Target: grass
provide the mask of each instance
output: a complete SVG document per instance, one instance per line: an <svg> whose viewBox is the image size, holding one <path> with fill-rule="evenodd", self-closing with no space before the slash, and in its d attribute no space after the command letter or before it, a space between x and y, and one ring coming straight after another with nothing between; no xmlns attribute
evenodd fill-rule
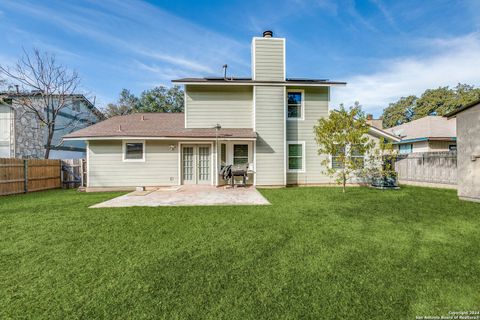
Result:
<svg viewBox="0 0 480 320"><path fill-rule="evenodd" d="M447 315L449 311L480 310L480 204L458 201L454 190L405 187L398 191L382 191L364 188L350 188L344 196L340 188L293 188L260 190L273 206L133 208L87 209L91 205L119 194L90 194L59 190L0 198L0 319L19 318L63 319L68 318L168 319L187 318L234 319L300 318L323 319L411 319L423 315Z"/></svg>

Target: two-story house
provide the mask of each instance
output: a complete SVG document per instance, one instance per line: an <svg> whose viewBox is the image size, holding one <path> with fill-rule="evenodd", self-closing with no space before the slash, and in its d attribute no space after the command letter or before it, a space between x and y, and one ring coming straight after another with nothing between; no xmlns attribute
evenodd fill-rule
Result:
<svg viewBox="0 0 480 320"><path fill-rule="evenodd" d="M329 177L322 173L322 160L332 156L319 153L314 134L314 126L319 118L328 116L331 87L344 86L345 82L311 79L286 78L285 51L285 38L274 38L269 30L261 36L252 39L252 78L223 77L219 78L186 78L172 81L185 86L185 113L170 114L166 113L135 114L115 117L65 136L65 140L87 139L88 187L122 187L200 184L220 185L225 183L220 172L225 165L248 166L248 183L260 186L281 186L299 184L322 184L331 182ZM396 138L382 130L372 127L371 132L372 137Z"/></svg>
<svg viewBox="0 0 480 320"><path fill-rule="evenodd" d="M8 91L0 93L0 158L44 158L45 154L45 146L48 131L46 126L42 123L34 112L24 107L19 102L26 97L33 103L43 98L38 93L32 92L25 92ZM86 145L84 141L70 141L62 143L62 137L67 134L82 128L87 127L104 119L103 114L84 96L80 94L73 94L66 97L67 103L58 113L57 119L55 122L55 129L52 140L52 147L49 158L54 159L71 159L84 158L86 155ZM47 112L47 110L41 110L38 112Z"/></svg>

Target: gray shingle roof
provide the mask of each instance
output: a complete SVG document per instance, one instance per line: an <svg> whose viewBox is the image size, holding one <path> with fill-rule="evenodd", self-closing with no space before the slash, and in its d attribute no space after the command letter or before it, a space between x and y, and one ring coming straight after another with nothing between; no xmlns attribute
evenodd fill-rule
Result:
<svg viewBox="0 0 480 320"><path fill-rule="evenodd" d="M213 123L211 128L205 128L185 129L185 121L184 113L135 113L130 115L120 116L116 116L88 127L74 132L64 136L64 139L76 138L127 137L145 137L186 138L215 138L217 134ZM256 138L256 133L250 128L223 128L218 131L218 138Z"/></svg>

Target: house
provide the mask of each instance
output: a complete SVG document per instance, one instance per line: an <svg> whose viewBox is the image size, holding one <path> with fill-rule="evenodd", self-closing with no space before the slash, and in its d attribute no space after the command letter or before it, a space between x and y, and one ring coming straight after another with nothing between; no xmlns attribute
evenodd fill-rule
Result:
<svg viewBox="0 0 480 320"><path fill-rule="evenodd" d="M460 199L480 202L480 100L464 106L456 110L445 115L448 119L455 120L456 118L457 128L456 132L458 141L457 158L457 171L458 195Z"/></svg>
<svg viewBox="0 0 480 320"><path fill-rule="evenodd" d="M421 152L431 152L452 151L456 150L456 119L448 119L441 116L427 116L422 118L393 127L384 130L390 133L401 138L401 141L394 143L400 154L405 154Z"/></svg>
<svg viewBox="0 0 480 320"><path fill-rule="evenodd" d="M31 111L18 104L21 98L27 96L30 102L41 98L40 94L33 92L28 93L14 92L2 92L0 95L0 158L44 158L45 154L45 145L48 131L45 125L39 121L37 116ZM84 158L86 155L85 141L70 141L62 143L62 137L71 132L98 122L104 119L103 114L84 96L80 94L76 94L68 96L68 102L66 106L59 111L56 123L56 128L52 142L53 148L50 152L50 159L65 159Z"/></svg>
<svg viewBox="0 0 480 320"><path fill-rule="evenodd" d="M248 167L247 183L259 186L274 186L319 184L330 183L330 178L323 173L321 162L324 158L335 160L329 155L319 155L313 128L319 118L328 116L331 87L344 86L344 82L314 79L286 78L285 51L285 39L272 37L271 31L265 31L262 37L255 37L252 41L252 78L225 77L217 78L186 78L172 81L176 84L182 84L185 88L185 113L163 113L135 114L115 117L65 136L65 141L87 140L88 188L151 186L195 184L221 185L225 183L220 172L225 165ZM386 138L399 140L394 136L377 128L370 127L372 139Z"/></svg>

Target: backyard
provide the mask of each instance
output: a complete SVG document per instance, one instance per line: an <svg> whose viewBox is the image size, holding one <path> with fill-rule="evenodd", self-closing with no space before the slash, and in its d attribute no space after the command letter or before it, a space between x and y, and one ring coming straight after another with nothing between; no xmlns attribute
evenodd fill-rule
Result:
<svg viewBox="0 0 480 320"><path fill-rule="evenodd" d="M120 193L79 193L75 191L55 190L0 198L0 318L38 318L53 319L76 318L167 318L253 319L264 318L362 319L411 319L424 315L447 315L452 311L480 310L480 204L458 201L455 191L404 186L400 191L383 191L366 188L349 188L345 196L340 188L304 188L262 189L261 193L271 202L272 206L150 207L87 209L91 205L112 198Z"/></svg>

